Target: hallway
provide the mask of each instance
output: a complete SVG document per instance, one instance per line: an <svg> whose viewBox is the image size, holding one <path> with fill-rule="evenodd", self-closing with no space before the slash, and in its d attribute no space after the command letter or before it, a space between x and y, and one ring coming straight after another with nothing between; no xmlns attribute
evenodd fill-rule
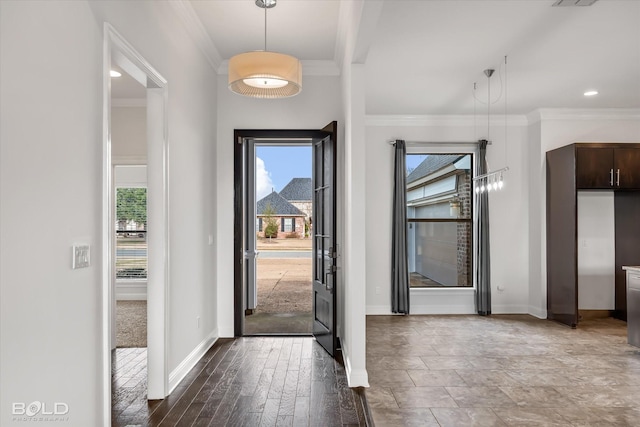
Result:
<svg viewBox="0 0 640 427"><path fill-rule="evenodd" d="M112 426L140 425L157 426L264 426L286 425L317 426L365 426L365 420L360 391L348 388L344 367L328 355L312 338L253 337L237 339L219 339L170 395L166 399L147 402L145 394L146 386L146 349L118 349L114 363ZM132 360L133 364L125 363Z"/></svg>

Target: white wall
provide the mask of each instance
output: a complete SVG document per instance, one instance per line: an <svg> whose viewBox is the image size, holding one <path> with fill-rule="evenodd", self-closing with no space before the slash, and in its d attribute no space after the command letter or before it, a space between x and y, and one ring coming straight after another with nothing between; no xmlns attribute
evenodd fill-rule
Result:
<svg viewBox="0 0 640 427"><path fill-rule="evenodd" d="M546 282L546 274L542 276L542 267L543 257L540 238L543 228L542 221L545 215L540 215L543 211L541 206L542 200L541 194L544 190L544 164L540 161L541 143L541 121L535 121L528 126L528 142L527 151L529 162L528 168L529 178L529 222L528 226L529 242L529 313L540 318L546 318L546 287L544 294L540 285L542 281Z"/></svg>
<svg viewBox="0 0 640 427"><path fill-rule="evenodd" d="M122 160L131 159L140 163L146 163L147 151L147 137L146 130L147 114L146 107L117 107L113 106L111 110L111 125L112 155L115 163Z"/></svg>
<svg viewBox="0 0 640 427"><path fill-rule="evenodd" d="M303 91L295 97L275 100L246 98L231 92L228 88L227 75L220 75L218 79L218 124L216 150L216 174L215 179L218 209L214 235L217 265L223 266L217 270L219 326L220 336L229 337L234 336L233 308L234 285L233 268L233 244L234 196L233 192L234 178L233 162L234 152L233 129L320 129L332 121L337 120L339 129L345 124L340 121L342 114L339 77L323 77L305 76L303 82Z"/></svg>
<svg viewBox="0 0 640 427"><path fill-rule="evenodd" d="M101 373L101 266L97 260L101 260L102 128L102 75L103 21L110 22L169 82L169 98L171 257L169 364L170 372L217 327L214 247L207 244L215 220L214 149L216 130L216 88L214 72L189 38L167 2L99 2L1 1L0 6L0 140L1 239L0 300L1 406L0 425L12 425L11 402L63 402L69 404L69 425L98 425L103 418L103 386ZM79 241L92 245L92 265L87 269L71 270L71 245ZM202 319L200 330L195 325L198 314Z"/></svg>
<svg viewBox="0 0 640 427"><path fill-rule="evenodd" d="M578 310L615 310L615 226L614 191L579 191L577 195L578 262Z"/></svg>
<svg viewBox="0 0 640 427"><path fill-rule="evenodd" d="M147 185L147 169L146 165L121 165L114 168L114 183L116 188L145 188Z"/></svg>
<svg viewBox="0 0 640 427"><path fill-rule="evenodd" d="M344 258L340 266L344 285L342 290L344 320L341 333L343 354L349 387L369 386L366 368L366 303L363 297L368 279L366 270L368 238L366 231L366 224L369 219L366 208L366 189L367 170L362 158L366 158L364 65L347 63L343 67L342 75L343 101L345 113L344 163L343 200L342 220L344 224L343 249Z"/></svg>
<svg viewBox="0 0 640 427"><path fill-rule="evenodd" d="M101 137L101 74L101 29L85 2L52 3L48 2L4 2L0 3L0 141L0 189L1 193L0 224L1 243L0 296L0 367L2 379L0 383L0 425L20 425L12 420L11 403L16 402L63 402L69 405L69 425L91 425L101 417L102 384L99 377L101 356L100 293L100 257ZM71 270L71 247L76 241L91 244L92 266L81 270Z"/></svg>
<svg viewBox="0 0 640 427"><path fill-rule="evenodd" d="M640 142L640 109L630 109L588 110L541 109L529 114L529 166L531 175L530 210L531 223L529 229L529 236L532 253L529 272L530 290L530 313L546 319L546 167L546 152L575 142Z"/></svg>
<svg viewBox="0 0 640 427"><path fill-rule="evenodd" d="M375 221L366 221L366 237L367 275L366 297L368 314L390 314L391 236L393 165L393 147L386 142L397 138L412 141L448 142L455 141L474 141L483 136L475 133L473 126L473 117L418 117L370 116L367 121L366 138L366 212L376 212ZM527 128L522 117L509 117L508 142L505 153L504 120L492 123L492 142L487 151L488 162L493 170L507 165L511 169L504 175L505 187L500 191L489 193L491 243L492 313L524 313L528 312L528 185L528 169L526 159ZM411 313L474 313L473 289L417 289L411 292ZM412 143L407 150L419 150Z"/></svg>

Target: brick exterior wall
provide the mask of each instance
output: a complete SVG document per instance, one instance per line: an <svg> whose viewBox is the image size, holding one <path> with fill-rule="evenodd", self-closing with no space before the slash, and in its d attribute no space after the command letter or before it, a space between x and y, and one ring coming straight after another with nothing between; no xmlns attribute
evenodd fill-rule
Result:
<svg viewBox="0 0 640 427"><path fill-rule="evenodd" d="M304 224L305 220L304 217L294 217L294 228L291 232L296 232L299 238L304 238ZM283 232L281 226L282 217L277 216L273 216L273 219L277 222L278 226L278 230L277 239L285 239L290 232ZM258 231L257 223L256 226L256 235L260 238L265 238L264 230L266 226L266 221L264 217L258 215L258 218L263 218L262 225L262 231ZM291 217L284 217L287 218L293 218Z"/></svg>
<svg viewBox="0 0 640 427"><path fill-rule="evenodd" d="M472 286L473 282L470 276L471 266L471 254L472 223L457 223L457 258L458 286ZM471 210L472 204L472 185L470 173L459 175L457 187L458 197L460 203L460 218L472 218L472 214Z"/></svg>

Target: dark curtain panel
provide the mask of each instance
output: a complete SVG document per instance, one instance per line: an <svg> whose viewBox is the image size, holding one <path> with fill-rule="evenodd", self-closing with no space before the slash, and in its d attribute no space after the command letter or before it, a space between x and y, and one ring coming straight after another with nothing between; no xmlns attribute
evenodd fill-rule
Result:
<svg viewBox="0 0 640 427"><path fill-rule="evenodd" d="M477 277L476 304L476 310L479 315L491 315L491 309L490 253L489 230L489 217L488 192L482 192L477 195L477 201L476 206L478 214L477 262L477 267L476 271ZM479 143L478 176L487 173L486 152L488 141L482 139Z"/></svg>
<svg viewBox="0 0 640 427"><path fill-rule="evenodd" d="M397 140L395 143L395 159L392 226L392 313L409 314L410 301L408 271L407 248L407 236L406 238L407 224L406 191L406 149L404 140Z"/></svg>

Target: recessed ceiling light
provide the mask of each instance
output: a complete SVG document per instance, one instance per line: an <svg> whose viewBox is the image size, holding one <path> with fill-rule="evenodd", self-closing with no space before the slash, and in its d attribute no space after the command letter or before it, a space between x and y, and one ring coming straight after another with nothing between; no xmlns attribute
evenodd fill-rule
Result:
<svg viewBox="0 0 640 427"><path fill-rule="evenodd" d="M594 96L598 94L598 91L596 90L590 90L585 92L584 91L584 96Z"/></svg>
<svg viewBox="0 0 640 427"><path fill-rule="evenodd" d="M122 74L119 72L114 70L110 70L110 77L111 77L114 78L112 77L118 78L116 77L121 77Z"/></svg>

